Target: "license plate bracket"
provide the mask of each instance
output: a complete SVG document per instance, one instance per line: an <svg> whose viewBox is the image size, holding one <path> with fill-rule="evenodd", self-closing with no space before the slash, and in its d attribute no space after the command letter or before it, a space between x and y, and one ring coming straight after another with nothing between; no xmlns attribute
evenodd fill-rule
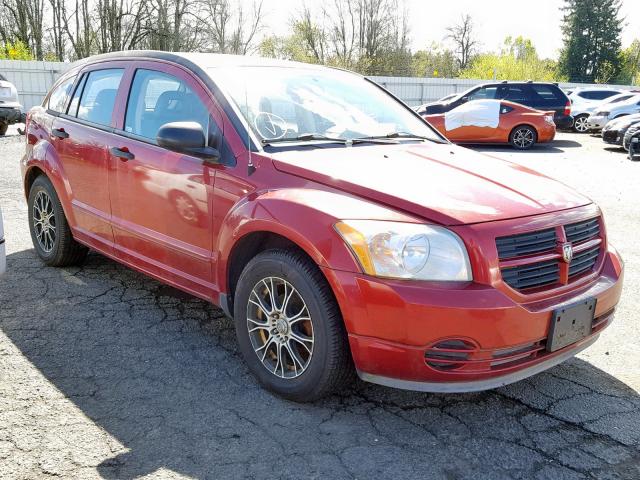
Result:
<svg viewBox="0 0 640 480"><path fill-rule="evenodd" d="M579 302L556 309L553 313L546 346L547 351L553 352L576 342L586 337L591 333L597 299L593 298L588 298Z"/></svg>

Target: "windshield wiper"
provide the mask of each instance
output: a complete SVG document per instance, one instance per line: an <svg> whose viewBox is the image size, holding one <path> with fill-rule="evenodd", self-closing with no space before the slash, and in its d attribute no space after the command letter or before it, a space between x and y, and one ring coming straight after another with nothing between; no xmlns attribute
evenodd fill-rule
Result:
<svg viewBox="0 0 640 480"><path fill-rule="evenodd" d="M364 143L374 143L385 144L396 143L392 141L392 137L365 137L352 139L336 137L331 137L320 134L303 134L295 137L286 137L275 139L263 139L262 142L264 145L268 145L276 143L295 142L326 141L336 143L340 143L348 146L353 144Z"/></svg>
<svg viewBox="0 0 640 480"><path fill-rule="evenodd" d="M412 134L407 132L394 132L383 136L367 137L365 138L370 139L411 139L431 141L437 143L443 144L447 143L439 139L435 138Z"/></svg>

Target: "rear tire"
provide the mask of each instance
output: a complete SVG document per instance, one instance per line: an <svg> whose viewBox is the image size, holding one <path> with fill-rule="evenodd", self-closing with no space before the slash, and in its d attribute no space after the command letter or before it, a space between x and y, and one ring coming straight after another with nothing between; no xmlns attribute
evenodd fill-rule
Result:
<svg viewBox="0 0 640 480"><path fill-rule="evenodd" d="M0 136L4 136L6 133L8 129L8 123L0 122Z"/></svg>
<svg viewBox="0 0 640 480"><path fill-rule="evenodd" d="M86 257L88 249L74 240L58 196L50 180L42 174L33 183L29 192L28 205L28 211L29 225L33 244L37 254L47 266L62 267L81 263Z"/></svg>
<svg viewBox="0 0 640 480"><path fill-rule="evenodd" d="M301 253L287 250L274 249L262 252L248 262L238 281L234 303L234 319L239 348L250 370L263 386L281 396L299 402L312 401L339 390L354 379L354 371L346 333L339 309L328 283L316 265Z"/></svg>
<svg viewBox="0 0 640 480"><path fill-rule="evenodd" d="M574 118L573 130L578 133L586 133L589 131L588 124L588 115L579 115Z"/></svg>
<svg viewBox="0 0 640 480"><path fill-rule="evenodd" d="M534 146L537 141L537 134L536 130L532 127L525 125L521 125L513 129L509 137L509 142L515 149L522 150L527 150Z"/></svg>

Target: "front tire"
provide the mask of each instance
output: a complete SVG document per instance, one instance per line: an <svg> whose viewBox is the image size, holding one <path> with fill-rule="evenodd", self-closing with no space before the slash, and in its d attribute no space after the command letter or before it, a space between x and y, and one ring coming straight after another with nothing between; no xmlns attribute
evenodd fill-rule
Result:
<svg viewBox="0 0 640 480"><path fill-rule="evenodd" d="M531 127L526 125L522 125L513 129L509 137L509 142L515 149L522 150L527 150L534 146L537 141L537 132Z"/></svg>
<svg viewBox="0 0 640 480"><path fill-rule="evenodd" d="M316 265L302 254L294 251L274 249L260 253L247 264L238 281L234 302L234 319L239 348L249 368L262 385L281 396L299 402L312 401L339 390L353 379L354 373L346 332L340 312L330 287Z"/></svg>
<svg viewBox="0 0 640 480"><path fill-rule="evenodd" d="M0 122L0 136L4 136L6 133L8 129L8 123L2 122Z"/></svg>
<svg viewBox="0 0 640 480"><path fill-rule="evenodd" d="M573 130L578 133L586 133L589 131L588 122L588 115L579 115L575 117L573 126Z"/></svg>
<svg viewBox="0 0 640 480"><path fill-rule="evenodd" d="M33 244L38 255L45 264L49 266L62 267L81 263L86 257L88 249L77 242L73 237L58 196L50 180L46 176L40 175L33 183L29 192L28 205L28 215L30 231Z"/></svg>

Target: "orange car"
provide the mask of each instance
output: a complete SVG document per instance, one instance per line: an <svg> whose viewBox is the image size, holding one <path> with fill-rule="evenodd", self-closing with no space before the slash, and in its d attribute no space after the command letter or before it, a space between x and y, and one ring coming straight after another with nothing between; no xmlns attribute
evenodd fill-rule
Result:
<svg viewBox="0 0 640 480"><path fill-rule="evenodd" d="M454 143L469 143L473 144L486 143L498 144L503 143L510 143L515 149L525 150L530 148L537 143L551 142L555 136L556 130L553 118L553 112L545 112L532 109L510 101L485 99L467 102L448 112L423 116L429 123Z"/></svg>

